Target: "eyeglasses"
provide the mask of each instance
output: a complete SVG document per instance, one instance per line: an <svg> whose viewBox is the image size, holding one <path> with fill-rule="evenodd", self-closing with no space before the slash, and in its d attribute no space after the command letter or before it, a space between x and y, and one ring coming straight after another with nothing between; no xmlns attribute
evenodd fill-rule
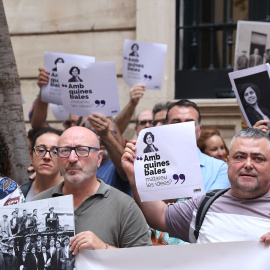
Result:
<svg viewBox="0 0 270 270"><path fill-rule="evenodd" d="M54 159L58 157L57 154L57 149L55 148L53 148L49 150L42 146L36 146L33 148L34 150L35 155L39 157L43 157L45 156L48 151L50 156L50 157Z"/></svg>
<svg viewBox="0 0 270 270"><path fill-rule="evenodd" d="M81 146L71 147L65 146L67 147L58 147L56 148L58 156L61 158L68 158L70 155L72 150L74 150L77 156L80 157L88 157L91 149L98 151L101 150L98 148L85 146Z"/></svg>
<svg viewBox="0 0 270 270"><path fill-rule="evenodd" d="M148 122L151 126L152 122L152 120L141 120L143 121L138 121L138 125L146 125Z"/></svg>
<svg viewBox="0 0 270 270"><path fill-rule="evenodd" d="M160 121L162 124L163 125L167 124L167 123L166 119L161 119L157 120L153 120L152 122L152 126L156 126Z"/></svg>

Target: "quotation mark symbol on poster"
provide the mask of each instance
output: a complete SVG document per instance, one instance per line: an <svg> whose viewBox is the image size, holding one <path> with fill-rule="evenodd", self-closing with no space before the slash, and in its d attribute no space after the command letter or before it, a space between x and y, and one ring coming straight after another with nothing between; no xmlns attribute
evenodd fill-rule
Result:
<svg viewBox="0 0 270 270"><path fill-rule="evenodd" d="M62 84L62 87L67 87L67 85L66 84Z"/></svg>
<svg viewBox="0 0 270 270"><path fill-rule="evenodd" d="M136 159L139 160L143 160L143 157L140 155L138 155Z"/></svg>
<svg viewBox="0 0 270 270"><path fill-rule="evenodd" d="M101 107L104 107L106 103L105 100L100 100L102 101L96 100L95 101L96 106L97 104L97 108L101 103Z"/></svg>
<svg viewBox="0 0 270 270"><path fill-rule="evenodd" d="M176 174L174 174L173 177L174 180L176 180L175 184L177 184L179 180L182 180L182 184L181 182L182 185L185 181L185 175L184 174L180 174L179 176Z"/></svg>
<svg viewBox="0 0 270 270"><path fill-rule="evenodd" d="M144 77L145 80L151 80L152 78L152 76L150 75L145 74Z"/></svg>

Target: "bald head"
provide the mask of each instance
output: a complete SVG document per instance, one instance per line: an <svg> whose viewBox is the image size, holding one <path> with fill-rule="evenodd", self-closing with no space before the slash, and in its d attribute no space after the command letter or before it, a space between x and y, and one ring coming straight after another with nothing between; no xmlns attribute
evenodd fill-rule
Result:
<svg viewBox="0 0 270 270"><path fill-rule="evenodd" d="M85 141L85 146L89 146L93 147L100 148L99 142L98 138L96 134L90 130L84 127L77 126L73 126L75 127L72 127L63 132L63 133L60 137L58 144L59 147L64 146L72 146L68 144L65 143L70 142L68 143L73 142L73 143L79 140L81 140Z"/></svg>

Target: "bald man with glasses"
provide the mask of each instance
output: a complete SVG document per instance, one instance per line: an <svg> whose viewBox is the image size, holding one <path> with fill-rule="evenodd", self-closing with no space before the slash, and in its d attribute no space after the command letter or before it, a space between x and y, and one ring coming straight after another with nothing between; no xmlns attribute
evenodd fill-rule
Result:
<svg viewBox="0 0 270 270"><path fill-rule="evenodd" d="M95 133L84 127L72 127L65 131L61 136L59 140L57 149L58 159L58 164L60 171L65 181L59 185L41 193L33 199L36 200L65 195L72 194L74 199L74 213L76 217L75 224L75 236L70 242L72 254L75 255L83 249L108 249L151 245L146 222L144 217L134 200L127 195L106 184L96 176L96 172L101 163L103 152L100 148L99 141Z"/></svg>

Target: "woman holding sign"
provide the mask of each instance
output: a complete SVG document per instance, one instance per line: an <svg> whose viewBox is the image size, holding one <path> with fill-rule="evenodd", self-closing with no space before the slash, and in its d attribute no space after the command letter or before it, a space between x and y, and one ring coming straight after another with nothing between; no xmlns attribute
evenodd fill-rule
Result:
<svg viewBox="0 0 270 270"><path fill-rule="evenodd" d="M154 135L150 132L146 132L143 139L144 143L148 144L146 145L148 146L144 149L144 153L154 152L159 151L158 148L157 148L153 145L154 139Z"/></svg>
<svg viewBox="0 0 270 270"><path fill-rule="evenodd" d="M249 121L252 127L257 121L262 120L270 120L270 114L268 110L260 106L259 102L260 100L261 92L257 85L253 83L246 83L239 85L238 90L239 88L239 95L244 109Z"/></svg>

